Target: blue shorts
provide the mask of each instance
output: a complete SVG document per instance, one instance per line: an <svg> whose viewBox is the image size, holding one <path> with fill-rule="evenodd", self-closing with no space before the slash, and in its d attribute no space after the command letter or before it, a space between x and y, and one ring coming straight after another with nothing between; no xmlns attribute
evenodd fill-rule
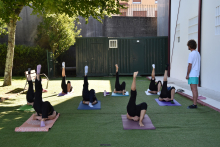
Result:
<svg viewBox="0 0 220 147"><path fill-rule="evenodd" d="M189 77L188 82L188 84L198 84L199 82L199 78L197 77Z"/></svg>

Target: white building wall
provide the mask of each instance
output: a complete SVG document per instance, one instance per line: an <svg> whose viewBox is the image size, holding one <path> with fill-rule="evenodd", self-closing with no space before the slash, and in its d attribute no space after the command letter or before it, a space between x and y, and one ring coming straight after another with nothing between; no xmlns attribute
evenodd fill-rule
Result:
<svg viewBox="0 0 220 147"><path fill-rule="evenodd" d="M179 6L179 2L180 0L171 0L171 24L170 33L171 37L170 42L170 47L171 45L170 52L171 68L170 75L171 77L177 79L187 82L186 78L185 80L186 75L188 56L190 52L187 47L187 43L189 39L189 20L197 16L198 16L198 0L181 0L178 20L177 24L176 23L178 10ZM175 37L174 36L175 34L176 25L178 25L179 25L179 28L177 33ZM180 42L178 42L177 34L180 37ZM174 43L174 37L176 41Z"/></svg>
<svg viewBox="0 0 220 147"><path fill-rule="evenodd" d="M220 0L211 0L213 1L207 0L203 0L202 7L202 26L201 53L201 86L205 88L212 89L220 92L220 41L220 35L215 35L215 27L216 11L216 7L220 5Z"/></svg>

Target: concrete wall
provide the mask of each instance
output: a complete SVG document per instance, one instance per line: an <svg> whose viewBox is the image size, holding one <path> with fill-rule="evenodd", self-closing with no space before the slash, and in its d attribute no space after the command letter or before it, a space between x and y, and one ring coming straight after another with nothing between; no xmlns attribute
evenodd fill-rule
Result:
<svg viewBox="0 0 220 147"><path fill-rule="evenodd" d="M189 28L189 20L194 17L198 16L198 0L181 0L179 15L179 18L177 23L179 26L179 34L178 32L174 38L175 33L177 16L179 4L179 0L171 0L171 34L170 47L171 45L170 52L171 68L170 77L178 79L186 82L188 81L184 78L186 77L186 72L188 64L188 56L190 52L187 47L187 43L189 39L189 32L188 34ZM180 41L179 43L177 37L178 33L180 37Z"/></svg>
<svg viewBox="0 0 220 147"><path fill-rule="evenodd" d="M157 13L157 36L168 36L168 25L169 9L169 0L158 0L157 7L158 7L157 10L158 10Z"/></svg>
<svg viewBox="0 0 220 147"><path fill-rule="evenodd" d="M107 37L140 37L153 36L157 36L157 18L155 17L114 17L110 18L106 17L104 21L104 36Z"/></svg>
<svg viewBox="0 0 220 147"><path fill-rule="evenodd" d="M218 6L220 6L220 1L218 0L208 1L210 0L203 0L202 7L202 30L201 53L201 86L206 88L215 90L220 92L220 78L218 77L220 72L220 57L219 59L220 51L220 35L215 35L215 28L216 8Z"/></svg>
<svg viewBox="0 0 220 147"><path fill-rule="evenodd" d="M42 20L42 18L38 17L35 15L29 15L32 13L32 9L29 7L24 7L21 12L19 16L22 18L21 20L17 22L15 41L15 43L16 45L21 44L29 45L30 46L34 45L34 40L36 36L37 30L38 23L39 24ZM4 38L0 38L0 43L3 43L8 41L8 37L7 34Z"/></svg>

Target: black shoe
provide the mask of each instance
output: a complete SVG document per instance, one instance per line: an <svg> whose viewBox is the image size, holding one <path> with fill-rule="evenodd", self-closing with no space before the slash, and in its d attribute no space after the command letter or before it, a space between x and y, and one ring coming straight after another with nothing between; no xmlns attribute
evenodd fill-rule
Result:
<svg viewBox="0 0 220 147"><path fill-rule="evenodd" d="M173 100L171 100L171 104L175 104Z"/></svg>
<svg viewBox="0 0 220 147"><path fill-rule="evenodd" d="M190 109L197 108L197 105L193 105L195 104L189 106L186 108Z"/></svg>

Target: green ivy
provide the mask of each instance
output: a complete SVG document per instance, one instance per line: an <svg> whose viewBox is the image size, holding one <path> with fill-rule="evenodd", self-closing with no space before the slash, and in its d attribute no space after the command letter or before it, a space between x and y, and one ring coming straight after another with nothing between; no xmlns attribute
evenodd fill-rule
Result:
<svg viewBox="0 0 220 147"><path fill-rule="evenodd" d="M42 69L41 71L47 75L47 54L46 50L41 48L38 46L33 46L16 45L14 51L14 55L13 68L12 72L13 76L23 76L25 71L27 71L28 68L35 69L36 71L36 67L39 63L40 64L42 65ZM5 44L0 44L0 76L4 76L5 64L6 60L7 48L7 44L3 43Z"/></svg>

